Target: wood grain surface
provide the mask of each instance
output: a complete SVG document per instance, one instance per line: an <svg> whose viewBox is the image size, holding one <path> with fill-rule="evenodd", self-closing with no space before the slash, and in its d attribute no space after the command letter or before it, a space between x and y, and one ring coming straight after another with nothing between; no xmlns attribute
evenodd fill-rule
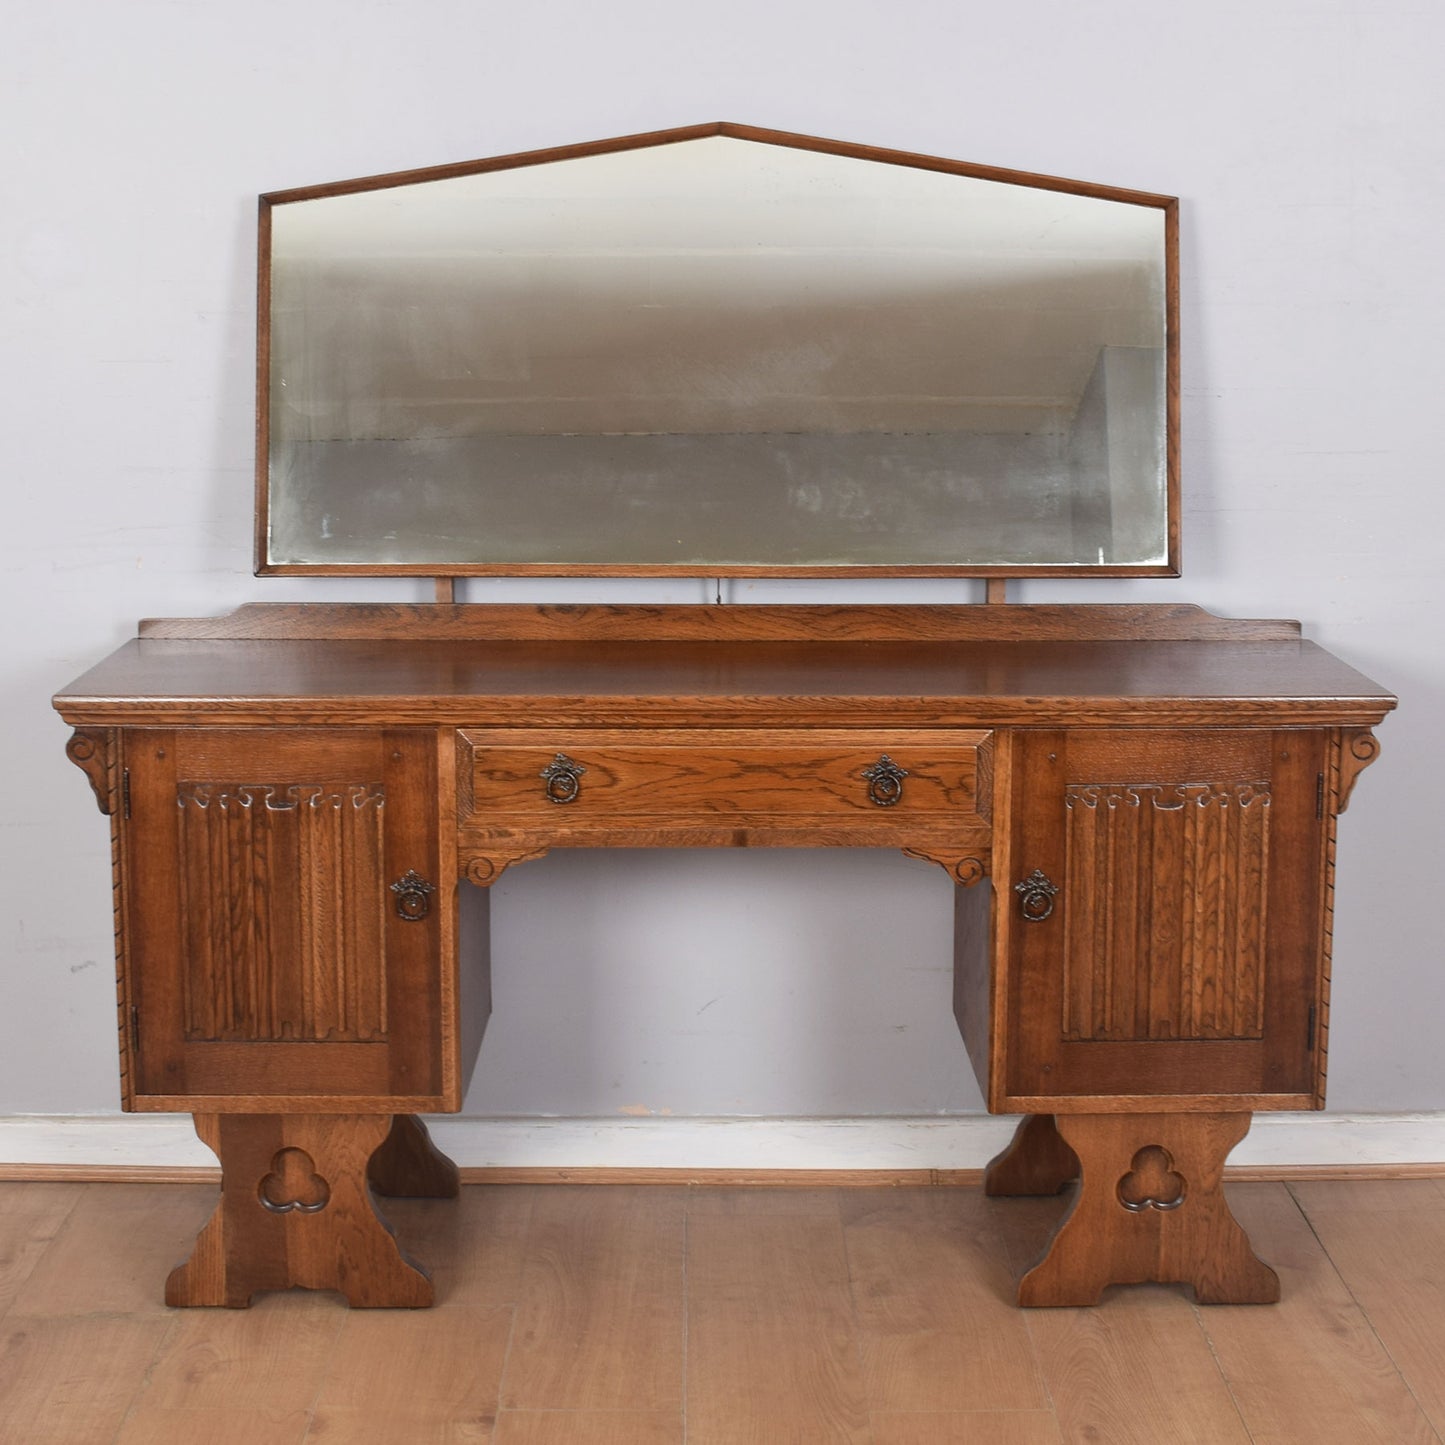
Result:
<svg viewBox="0 0 1445 1445"><path fill-rule="evenodd" d="M1005 608L945 604L851 605L829 604L763 605L603 604L407 604L308 603L248 603L215 618L143 619L137 632L141 638L263 640L644 641L833 641L878 642L961 641L1181 640L1286 641L1300 639L1301 625L1295 620L1221 618L1194 604L1012 604Z"/></svg>
<svg viewBox="0 0 1445 1445"><path fill-rule="evenodd" d="M1056 1125L1085 1167L1079 1205L1021 1294L1025 1303L1073 1303L1118 1280L1186 1279L1206 1299L1272 1299L1273 1282L1221 1201L1223 1158L1255 1107L1300 1108L1322 1103L1335 819L1394 699L1282 623L1231 623L1188 608L476 608L439 606L249 609L217 622L155 624L55 699L76 730L70 748L117 827L123 1078L130 1107L192 1110L224 1159L224 1204L170 1289L173 1303L244 1303L256 1289L328 1280L359 1304L420 1304L432 1295L366 1203L365 1164L395 1116L456 1107L489 1010L484 905L459 904L457 876L486 887L509 865L559 846L894 846L940 864L963 886L993 875L992 895L958 906L955 1009L991 1109L1074 1116ZM392 1147L376 1178L411 1192L448 1173ZM994 1174L1058 1180L1057 1159L1039 1175L1036 1135ZM1143 1213L1122 1223L1109 1180L1146 1176ZM295 1218L258 1222L252 1195L276 1177ZM1017 916L1014 893L1045 873L1058 905ZM1153 1171L1191 1181L1177 1213L1154 1197ZM581 1368L570 1373L565 1408L622 1408L580 1390ZM846 1433L863 1418L845 1391L834 1402ZM336 1202L311 1202L309 1179L329 1179ZM462 932L478 966L458 969Z"/></svg>
<svg viewBox="0 0 1445 1445"><path fill-rule="evenodd" d="M0 1297L0 1439L72 1445L258 1445L680 1445L689 1442L862 1440L867 1445L1158 1445L1162 1440L1197 1445L1424 1445L1445 1430L1445 1279L1433 1264L1445 1239L1445 1189L1436 1181L1231 1186L1231 1205L1286 1277L1281 1305L1199 1309L1176 1287L1113 1290L1100 1310L1014 1311L1004 1258L1021 1268L1063 1201L985 1199L977 1189L746 1192L700 1188L604 1191L469 1186L455 1203L400 1201L400 1228L436 1258L439 1302L431 1314L354 1313L327 1292L263 1296L252 1311L167 1312L149 1292L120 1284L149 1273L156 1242L135 1224L149 1215L183 1236L200 1226L214 1191L190 1186L0 1185L0 1251L12 1288ZM517 1360L523 1381L565 1380L580 1318L634 1320L643 1297L670 1322L658 1344L630 1325L589 1342L585 1373L616 1371L615 1405L505 1404ZM637 1297L642 1259L632 1243L660 1221L665 1265ZM566 1261L566 1293L586 1309L565 1306L550 1260ZM621 1202L604 1221L592 1201L610 1192Z"/></svg>

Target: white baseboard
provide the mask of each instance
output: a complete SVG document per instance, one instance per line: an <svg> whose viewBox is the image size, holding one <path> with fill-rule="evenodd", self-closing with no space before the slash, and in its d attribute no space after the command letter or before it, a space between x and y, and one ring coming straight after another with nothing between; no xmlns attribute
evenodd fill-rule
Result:
<svg viewBox="0 0 1445 1445"><path fill-rule="evenodd" d="M439 1147L464 1168L540 1169L849 1170L965 1170L981 1168L1007 1142L1016 1121L1010 1117L971 1116L823 1119L638 1117L502 1119L450 1116L428 1121ZM1445 1162L1445 1113L1368 1115L1285 1113L1257 1115L1250 1133L1230 1158L1231 1165L1260 1168L1425 1166ZM0 1166L149 1169L215 1167L215 1157L198 1141L187 1115L0 1116Z"/></svg>

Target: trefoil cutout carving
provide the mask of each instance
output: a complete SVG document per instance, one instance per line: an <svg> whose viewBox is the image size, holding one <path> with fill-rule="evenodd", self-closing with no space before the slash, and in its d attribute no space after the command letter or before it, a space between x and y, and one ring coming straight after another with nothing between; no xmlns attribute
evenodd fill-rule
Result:
<svg viewBox="0 0 1445 1445"><path fill-rule="evenodd" d="M1131 1171L1120 1179L1117 1188L1117 1198L1123 1208L1132 1213L1142 1213L1152 1210L1167 1212L1177 1209L1185 1202L1188 1181L1174 1169L1174 1159L1170 1152L1157 1144L1140 1149L1133 1157Z"/></svg>
<svg viewBox="0 0 1445 1445"><path fill-rule="evenodd" d="M292 1146L276 1152L271 1162L271 1171L263 1177L258 1188L258 1200L264 1208L274 1214L302 1213L313 1214L324 1210L330 1200L330 1185L316 1170L315 1162L306 1151Z"/></svg>

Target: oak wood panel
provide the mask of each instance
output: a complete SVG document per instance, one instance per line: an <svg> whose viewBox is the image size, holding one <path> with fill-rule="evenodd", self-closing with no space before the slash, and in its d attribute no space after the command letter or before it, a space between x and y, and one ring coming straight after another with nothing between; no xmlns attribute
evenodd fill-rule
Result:
<svg viewBox="0 0 1445 1445"><path fill-rule="evenodd" d="M122 822L127 927L125 962L134 1067L131 1107L199 1109L269 1112L308 1096L311 1108L408 1113L460 1103L454 1030L456 971L442 951L450 947L456 883L438 870L443 841L437 791L438 746L429 730L126 730L124 747L129 817ZM398 917L390 884L412 869L433 881L432 911L417 923Z"/></svg>
<svg viewBox="0 0 1445 1445"><path fill-rule="evenodd" d="M990 1161L984 1175L985 1194L994 1197L1056 1195L1080 1176L1080 1161L1060 1133L1053 1115L1031 1114L1021 1120L1009 1145Z"/></svg>
<svg viewBox="0 0 1445 1445"><path fill-rule="evenodd" d="M954 899L953 1012L972 1068L985 1099L990 1093L992 989L992 919L998 896L994 882L987 880L981 886L956 889Z"/></svg>
<svg viewBox="0 0 1445 1445"><path fill-rule="evenodd" d="M321 603L247 603L218 618L143 619L137 633L142 638L258 640L643 641L850 641L854 642L1160 640L1290 641L1300 638L1300 623L1292 620L1220 618L1193 604L1014 604L1002 609L966 605L834 605L459 604Z"/></svg>
<svg viewBox="0 0 1445 1445"><path fill-rule="evenodd" d="M1322 1106L1324 1099L1329 1044L1338 825L1360 773L1380 755L1379 743L1368 730L1346 728L1333 730L1327 753L1325 784L1321 802L1325 817L1324 859L1319 884L1319 930L1321 942L1317 980L1316 1059L1315 1093Z"/></svg>
<svg viewBox="0 0 1445 1445"><path fill-rule="evenodd" d="M488 1023L492 1014L491 897L488 886L501 871L493 864L484 877L469 866L464 873L472 882L457 889L457 935L455 949L457 975L457 1042L460 1079L458 1093L464 1100L471 1085ZM455 856L450 876L456 876L464 870L456 840L448 843Z"/></svg>
<svg viewBox="0 0 1445 1445"><path fill-rule="evenodd" d="M392 1199L399 1198L456 1199L459 1193L460 1177L458 1167L435 1146L424 1122L414 1115L396 1115L392 1120L389 1134L367 1161L366 1180L373 1193Z"/></svg>
<svg viewBox="0 0 1445 1445"><path fill-rule="evenodd" d="M393 1021L389 1036L387 1089L399 1096L433 1093L446 1101L440 1107L453 1111L461 1107L455 1023L457 973L454 959L443 954L443 946L453 946L449 931L455 916L455 871L442 871L443 829L439 826L438 755L434 738L423 730L391 729L382 734L381 743L391 813L384 841L385 878L394 882L415 871L432 885L429 914L419 921L404 920L392 906L387 912L386 980L388 1017ZM400 1113L424 1112L411 1108L393 1111ZM393 903L389 882L386 902Z"/></svg>
<svg viewBox="0 0 1445 1445"><path fill-rule="evenodd" d="M1008 1092L998 1105L1032 1113L1138 1107L1124 1101L1157 1091L1165 1108L1310 1107L1318 1079L1309 1015L1317 1000L1325 829L1319 800L1326 761L1323 731L1120 729L1030 733L1020 740L1014 775L1013 869L1021 877L1040 868L1060 889L1051 917L1021 922L1016 903L1005 993L1009 1017L993 1039ZM1183 789L1183 799L1234 798L1270 798L1266 854L1244 849L1220 808L1213 829L1176 825L1142 851L1131 836L1104 838L1104 863L1071 830L1069 800L1101 785L1146 797L1152 788ZM1124 875L1108 910L1096 911L1104 870ZM1097 991L1118 1010L1119 1026L1094 1002ZM1122 944L1108 938L1108 929L1122 929ZM1233 1094L1237 1103L1205 1103Z"/></svg>
<svg viewBox="0 0 1445 1445"><path fill-rule="evenodd" d="M437 891L429 895L436 932L432 987L438 1028L433 1051L450 1110L459 1109L469 1086L492 1007L491 971L490 898L476 896L477 890L462 885L456 833L449 822L458 788L455 745L442 729L431 734L434 797L414 800L423 812L419 824L432 830L436 850L431 860L436 872L425 876Z"/></svg>
<svg viewBox="0 0 1445 1445"><path fill-rule="evenodd" d="M1185 724L1373 725L1394 705L1388 694L1311 643L1297 642L779 642L766 644L681 642L249 641L134 640L56 696L56 707L73 726L163 722L207 724L622 726L663 725L836 727L862 725L986 728L1011 725Z"/></svg>
<svg viewBox="0 0 1445 1445"><path fill-rule="evenodd" d="M379 782L339 784L203 783L183 779L179 785L181 911L186 929L184 1034L190 1041L372 1041L387 1038L383 944L386 922L382 851L385 792Z"/></svg>
<svg viewBox="0 0 1445 1445"><path fill-rule="evenodd" d="M1141 1115L1111 1114L1067 1114L1055 1118L1059 1132L1080 1163L1080 1182L1041 1259L1019 1280L1019 1303L1032 1306L1094 1305L1107 1285L1156 1282L1189 1284L1200 1304L1271 1303L1279 1297L1278 1277L1255 1255L1220 1186L1225 1158L1249 1128L1249 1114L1180 1113Z"/></svg>
<svg viewBox="0 0 1445 1445"><path fill-rule="evenodd" d="M803 815L780 827L751 815L701 827L682 818L654 818L637 821L607 817L569 825L547 820L515 827L469 825L457 834L461 873L472 882L487 887L510 865L541 857L552 847L707 848L754 847L896 847L910 856L940 864L961 885L973 884L989 871L991 828L978 822L951 825L946 817L925 820L904 814L900 822L882 815L847 827Z"/></svg>
<svg viewBox="0 0 1445 1445"><path fill-rule="evenodd" d="M385 922L385 1024L347 1011L357 983L340 978L323 1030L304 1002L276 1007L274 979L250 963L347 953L373 980L384 965L350 942L279 947L226 966L235 898L214 867L190 869L182 930L130 905L153 894L176 855L232 858L269 909L289 873L327 883L347 845L312 848L313 864L260 866L254 839L167 840L144 776L132 790L141 815L118 819L123 1054L134 1052L131 1008L139 1005L146 1090L132 1105L270 1114L293 1109L391 1113L456 1106L489 1009L483 890L466 888L460 917L454 879L490 883L507 864L557 845L894 845L942 864L962 883L998 869L995 889L960 896L957 1006L992 1108L1156 1112L1307 1106L1321 1098L1334 819L1374 745L1364 731L1394 700L1280 623L1229 623L1189 609L835 609L439 608L258 609L212 623L159 624L61 695L56 705L102 744L78 760L114 807L124 792L108 728L123 720L128 760L149 718L190 762L176 777L200 794L311 783L387 785L383 859L361 870L385 881L416 865L417 844L437 890L435 928ZM1182 878L1177 934L1151 926L1142 950L1077 906L1066 987L1046 971L991 980L988 961L1038 949L1038 936L1015 916L1011 883L1042 836L1082 880L1079 896L1108 895L1114 916L1135 916L1153 874ZM605 744L583 784L608 784L596 814L505 790L538 768L517 762L542 729ZM1117 827L1080 829L1086 809L1155 806L1169 788L1209 802L1218 828L1164 847ZM811 792L811 774L846 757L862 736L911 772L897 809ZM156 1003L173 1038L185 1034L185 990L144 963L167 950L167 928L207 965L200 980L240 1013L217 1028L212 1007L192 1008L189 1059L156 1053ZM899 754L901 740L960 771L911 810L929 773ZM1269 829L1240 835L1241 787L1269 789ZM278 920L341 918L298 883ZM991 826L987 733L994 733L1002 826ZM488 750L515 763L499 797L481 759ZM1039 755L1060 749L1072 760L1059 793ZM1044 1069L1022 1081L1008 1072L1031 1048ZM1301 1044L1311 1002L1319 1044Z"/></svg>
<svg viewBox="0 0 1445 1445"><path fill-rule="evenodd" d="M700 733L578 730L488 731L464 728L458 738L469 780L466 796L469 812L482 820L522 818L573 827L591 819L681 817L694 827L709 817L757 817L775 825L795 816L873 822L885 817L891 826L920 814L945 814L951 827L988 818L992 808L988 763L991 735L980 731L921 732L903 729L865 733L709 730ZM549 797L544 773L560 755L580 770L573 799L561 804ZM886 758L903 771L894 802L880 805L871 795L868 772Z"/></svg>
<svg viewBox="0 0 1445 1445"><path fill-rule="evenodd" d="M115 754L116 746L115 730L107 728L76 729L66 744L66 756L86 774L101 814L106 815L114 814L118 800L116 784Z"/></svg>
<svg viewBox="0 0 1445 1445"><path fill-rule="evenodd" d="M1069 883L1063 981L1063 1037L1069 1041L1116 1039L1237 1039L1262 1037L1264 1022L1264 920L1267 914L1269 791L1266 781L1234 784L1071 784L1065 788L1066 873Z"/></svg>
<svg viewBox="0 0 1445 1445"><path fill-rule="evenodd" d="M390 1121L373 1115L306 1115L196 1115L196 1131L222 1162L221 1197L186 1262L172 1271L166 1283L166 1303L177 1307L203 1305L245 1309L255 1293L298 1287L341 1291L353 1307L418 1309L433 1303L430 1276L400 1248L389 1226L377 1211L366 1178L368 1159L388 1136Z"/></svg>

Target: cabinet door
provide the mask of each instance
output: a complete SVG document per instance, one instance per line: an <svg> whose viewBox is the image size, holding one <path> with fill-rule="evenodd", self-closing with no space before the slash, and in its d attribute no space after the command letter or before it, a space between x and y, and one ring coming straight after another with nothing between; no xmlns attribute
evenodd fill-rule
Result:
<svg viewBox="0 0 1445 1445"><path fill-rule="evenodd" d="M292 729L286 730L130 730L123 740L129 809L122 828L125 887L123 958L132 1012L132 1103L143 1108L276 1110L283 1107L357 1110L441 1106L453 1054L442 1035L441 964L453 889L438 874L436 743L428 730ZM404 892L392 888L410 873L425 881Z"/></svg>
<svg viewBox="0 0 1445 1445"><path fill-rule="evenodd" d="M1323 1083L1315 1055L1322 992L1326 822L1321 818L1326 735L1312 730L1083 730L1020 735L1014 758L1010 876L998 880L1007 922L1007 1039L1002 1106L1038 1112L1092 1098L1216 1099L1219 1107L1310 1107Z"/></svg>

